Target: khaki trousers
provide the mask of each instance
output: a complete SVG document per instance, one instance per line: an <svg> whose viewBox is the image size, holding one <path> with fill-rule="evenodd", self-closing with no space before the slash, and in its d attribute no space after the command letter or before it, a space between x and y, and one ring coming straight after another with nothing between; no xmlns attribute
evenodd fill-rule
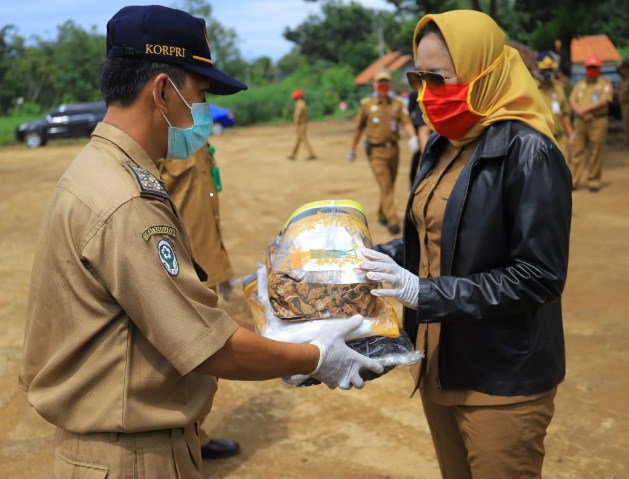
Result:
<svg viewBox="0 0 629 479"><path fill-rule="evenodd" d="M307 124L300 124L297 130L297 136L296 140L291 156L296 157L300 144L303 142L307 150L310 157L314 157L315 154L310 143L307 136Z"/></svg>
<svg viewBox="0 0 629 479"><path fill-rule="evenodd" d="M546 432L554 413L554 400L556 388L552 392L538 399L522 403L494 406L443 406L433 403L422 396L423 407L431 433L443 479L485 479L489 478L512 479L526 479L541 478L542 466L545 452L544 443Z"/></svg>
<svg viewBox="0 0 629 479"><path fill-rule="evenodd" d="M399 160L399 152L397 144L392 146L382 147L374 147L369 157L369 163L379 188L380 192L380 202L378 212L379 217L384 217L387 221L388 226L399 225L399 218L396 209L394 199L395 195L394 188L398 170Z"/></svg>
<svg viewBox="0 0 629 479"><path fill-rule="evenodd" d="M57 428L54 445L53 479L60 479L202 479L202 461L196 424L185 428L161 430L138 433L99 433L81 434L73 433Z"/></svg>
<svg viewBox="0 0 629 479"><path fill-rule="evenodd" d="M584 171L587 156L589 156L589 169L587 179L588 186L592 188L600 188L601 183L603 160L603 151L607 135L608 125L608 117L602 117L594 118L587 122L579 118L575 119L575 125L576 139L574 149L572 156L572 177L573 189L577 188Z"/></svg>

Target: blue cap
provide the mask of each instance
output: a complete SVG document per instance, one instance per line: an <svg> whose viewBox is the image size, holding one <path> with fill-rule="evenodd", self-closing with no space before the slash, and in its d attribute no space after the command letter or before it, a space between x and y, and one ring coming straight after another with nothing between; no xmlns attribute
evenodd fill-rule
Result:
<svg viewBox="0 0 629 479"><path fill-rule="evenodd" d="M215 68L211 59L210 48L205 21L180 10L157 5L149 6L127 6L118 11L107 23L107 58L129 57L178 65L184 69L210 79L209 94L226 95L248 89L246 85Z"/></svg>

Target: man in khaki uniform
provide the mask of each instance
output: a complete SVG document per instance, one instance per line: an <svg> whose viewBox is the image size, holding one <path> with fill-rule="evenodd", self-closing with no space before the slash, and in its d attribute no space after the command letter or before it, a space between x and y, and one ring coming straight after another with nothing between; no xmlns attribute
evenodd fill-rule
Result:
<svg viewBox="0 0 629 479"><path fill-rule="evenodd" d="M552 132L555 139L567 163L570 163L569 149L573 148L575 140L575 134L570 116L571 114L569 103L564 90L563 84L554 77L558 67L557 63L548 52L544 52L538 56L537 66L538 68L538 86L543 98L554 118L554 126Z"/></svg>
<svg viewBox="0 0 629 479"><path fill-rule="evenodd" d="M619 90L619 100L621 108L621 113L624 125L625 137L625 147L629 147L629 63L626 61L622 63L618 69L621 79Z"/></svg>
<svg viewBox="0 0 629 479"><path fill-rule="evenodd" d="M592 56L585 60L586 78L578 81L573 88L569 98L570 104L575 115L575 125L576 137L572 160L572 172L573 190L577 189L584 170L587 154L589 150L589 170L587 178L588 187L591 192L598 192L601 187L601 183L603 160L603 151L607 135L608 125L608 106L612 99L613 90L611 82L600 75L601 59L596 56Z"/></svg>
<svg viewBox="0 0 629 479"><path fill-rule="evenodd" d="M205 414L217 388L217 379L261 380L297 374L310 375L332 388L362 387L361 368L381 373L382 365L348 348L344 339L361 324L360 317L336 321L309 344L292 344L269 340L240 327L223 311L216 308L217 296L199 280L204 271L195 265L186 230L159 176L158 159L185 159L202 146L211 132L211 114L205 93L233 94L247 87L212 66L205 22L179 10L154 5L124 7L107 24L107 59L101 68L100 85L107 107L106 117L97 126L88 145L75 158L57 184L46 209L34 257L19 381L30 403L44 419L56 426L53 472L54 478L113 477L201 479L202 475L197 420Z"/></svg>
<svg viewBox="0 0 629 479"><path fill-rule="evenodd" d="M207 276L205 285L221 295L225 301L229 301L232 293L232 286L230 280L234 275L227 251L224 245L220 228L219 200L218 193L222 188L219 171L214 155L214 147L207 144L186 160L172 161L160 159L158 165L161 176L167 190L179 213L190 238L192 254ZM240 448L238 442L222 439L209 438L202 427L199 427L202 459L218 459L230 457L238 453ZM200 418L199 425L203 423L205 418Z"/></svg>
<svg viewBox="0 0 629 479"><path fill-rule="evenodd" d="M409 137L409 146L413 153L419 149L418 138L403 101L390 95L391 87L391 75L384 70L376 74L374 78L374 95L362 100L356 121L356 126L352 139L348 159L352 162L356 156L355 152L361 136L364 131L366 138L366 152L370 166L380 189L380 202L378 212L378 222L387 227L390 233L397 235L400 231L400 223L394 201L394 187L398 169L399 159L399 149L398 145L400 125L403 125Z"/></svg>
<svg viewBox="0 0 629 479"><path fill-rule="evenodd" d="M291 154L287 159L295 160L299 147L302 141L309 153L308 160L315 160L316 156L307 136L308 114L307 104L304 99L304 93L302 89L298 89L293 92L292 97L294 101L294 113L293 120L296 130L296 141Z"/></svg>

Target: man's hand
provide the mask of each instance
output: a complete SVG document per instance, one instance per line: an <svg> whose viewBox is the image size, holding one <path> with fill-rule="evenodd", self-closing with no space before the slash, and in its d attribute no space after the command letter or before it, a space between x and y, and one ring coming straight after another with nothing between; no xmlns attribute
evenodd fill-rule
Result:
<svg viewBox="0 0 629 479"><path fill-rule="evenodd" d="M349 348L345 342L347 337L355 330L360 327L363 319L359 314L347 319L340 319L331 324L319 333L317 337L310 343L318 347L320 351L320 357L316 370L309 375L323 383L331 389L338 387L342 389L348 389L353 386L361 389L364 385L364 381L360 376L360 369L368 369L377 374L382 374L384 367L376 361L365 356Z"/></svg>
<svg viewBox="0 0 629 479"><path fill-rule="evenodd" d="M398 265L392 258L385 254L369 249L362 249L361 254L369 261L361 263L360 268L367 271L366 276L369 280L390 284L391 288L381 289L374 289L370 291L375 296L390 297L398 301L405 306L414 310L418 309L419 283L419 277Z"/></svg>
<svg viewBox="0 0 629 479"><path fill-rule="evenodd" d="M355 150L350 150L347 154L347 158L349 162L353 162L356 158L356 154Z"/></svg>

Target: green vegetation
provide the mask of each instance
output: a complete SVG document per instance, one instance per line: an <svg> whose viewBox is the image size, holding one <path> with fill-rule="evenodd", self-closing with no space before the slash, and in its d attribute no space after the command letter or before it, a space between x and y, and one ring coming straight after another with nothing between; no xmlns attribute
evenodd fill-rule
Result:
<svg viewBox="0 0 629 479"><path fill-rule="evenodd" d="M353 115L360 100L370 90L355 88L354 77L381 54L390 51L411 52L411 38L417 20L426 13L435 13L461 8L481 10L491 15L505 30L510 38L540 50L552 50L557 39L561 40L562 68L569 69L569 47L571 38L583 35L606 33L625 58L629 58L629 12L623 0L386 0L396 8L394 12L374 11L349 0L319 0L322 14L310 16L294 29L285 28L284 37L294 44L292 51L276 62L266 56L245 62L238 47L240 41L234 30L224 27L212 14L211 5L205 0L180 0L174 6L206 19L213 54L217 67L249 84L249 92L227 97L211 97L212 102L234 110L238 125L291 121L293 106L290 94L297 87L305 90L312 119ZM27 39L19 35L19 26L11 25L0 26L0 144L13 141L13 129L21 122L39 117L47 110L64 102L100 100L98 85L98 67L105 59L105 39L94 27L88 32L69 20L57 27L57 39L47 41L37 36ZM337 108L340 101L346 102L348 109L343 113Z"/></svg>
<svg viewBox="0 0 629 479"><path fill-rule="evenodd" d="M0 116L0 145L12 143L15 141L14 134L16 128L22 123L36 119L42 116L43 112L39 106L30 104L25 104L19 109L15 109L8 115L4 116Z"/></svg>

